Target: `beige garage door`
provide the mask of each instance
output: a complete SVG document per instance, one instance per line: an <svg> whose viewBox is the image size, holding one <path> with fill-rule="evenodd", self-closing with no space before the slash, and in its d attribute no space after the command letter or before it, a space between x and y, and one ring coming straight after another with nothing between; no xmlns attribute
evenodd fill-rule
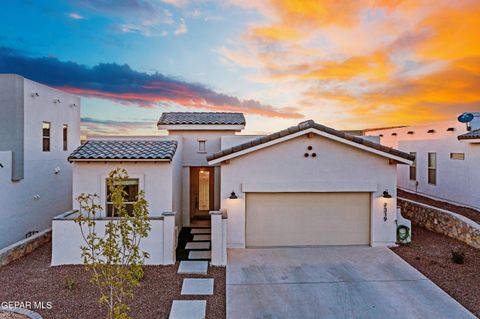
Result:
<svg viewBox="0 0 480 319"><path fill-rule="evenodd" d="M248 193L246 197L246 245L250 247L275 246L333 245L346 245L369 244L370 238L370 193Z"/></svg>

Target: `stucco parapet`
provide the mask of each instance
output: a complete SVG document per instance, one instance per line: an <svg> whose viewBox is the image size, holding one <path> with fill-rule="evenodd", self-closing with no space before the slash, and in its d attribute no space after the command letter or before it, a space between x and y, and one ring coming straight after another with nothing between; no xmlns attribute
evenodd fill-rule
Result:
<svg viewBox="0 0 480 319"><path fill-rule="evenodd" d="M164 212L163 211L162 216L166 216L164 217L169 216L175 216L176 214L176 212Z"/></svg>
<svg viewBox="0 0 480 319"><path fill-rule="evenodd" d="M228 219L228 215L226 210L222 210L218 211L210 211L209 214L212 215L221 215L222 217L222 219Z"/></svg>
<svg viewBox="0 0 480 319"><path fill-rule="evenodd" d="M77 218L79 214L79 210L73 210L66 212L56 216L51 220L55 221L72 221L76 218ZM163 220L165 215L166 216L173 216L176 214L173 212L170 212L166 213L162 213L162 216L150 216L149 215L148 220ZM120 218L118 217L109 217L97 216L93 219L96 221L112 221L117 220ZM171 215L166 215L169 214Z"/></svg>

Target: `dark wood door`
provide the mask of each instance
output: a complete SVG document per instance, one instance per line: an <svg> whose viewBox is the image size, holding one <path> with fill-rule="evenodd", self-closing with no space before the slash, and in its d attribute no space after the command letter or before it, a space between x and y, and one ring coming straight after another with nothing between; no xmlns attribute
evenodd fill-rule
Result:
<svg viewBox="0 0 480 319"><path fill-rule="evenodd" d="M199 217L209 217L209 211L214 209L214 167L190 167L190 218Z"/></svg>

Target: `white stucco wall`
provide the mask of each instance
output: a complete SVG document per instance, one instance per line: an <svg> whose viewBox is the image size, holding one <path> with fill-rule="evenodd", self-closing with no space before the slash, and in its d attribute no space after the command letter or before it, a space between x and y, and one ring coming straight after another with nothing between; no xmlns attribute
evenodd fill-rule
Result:
<svg viewBox="0 0 480 319"><path fill-rule="evenodd" d="M221 199L221 208L228 211L228 247L245 247L245 192L347 192L351 191L362 192L371 192L372 196L371 233L371 245L390 245L395 242L396 174L396 165L390 165L388 159L318 136L311 138L302 136L230 160L229 164L222 164ZM310 144L317 156L305 158L304 154ZM388 202L388 220L384 223L383 216L383 202ZM392 199L385 199L381 197L386 188L392 196ZM236 192L239 198L234 200L228 198L232 190Z"/></svg>
<svg viewBox="0 0 480 319"><path fill-rule="evenodd" d="M183 166L208 166L206 158L207 155L217 152L221 150L221 136L234 135L236 131L211 131L197 130L195 131L192 130L188 131L169 131L169 136L177 136L182 138L183 142ZM203 140L206 141L206 153L199 152L199 140Z"/></svg>
<svg viewBox="0 0 480 319"><path fill-rule="evenodd" d="M183 139L174 137L178 143L176 152L171 164L172 168L172 211L176 213L175 216L175 223L180 229L183 225L183 221L182 198L183 194L182 191L183 181L182 183L183 167L182 159L183 157Z"/></svg>
<svg viewBox="0 0 480 319"><path fill-rule="evenodd" d="M457 203L480 208L480 196L478 192L480 188L480 144L466 141L462 142L457 139L458 135L467 133L465 124L457 121L447 121L415 126L393 129L371 131L367 134L378 135L382 134L381 143L387 146L394 147L406 152L416 152L417 162L417 181L409 179L409 167L405 165L399 165L397 171L398 187ZM428 183L428 152L437 152L437 182L435 186ZM450 159L450 153L465 153L465 160L454 160ZM455 128L454 132L448 132L446 128ZM435 130L435 133L426 133L430 130ZM476 127L478 123L476 122L471 125ZM408 134L411 130L414 134ZM396 132L396 136L391 134Z"/></svg>
<svg viewBox="0 0 480 319"><path fill-rule="evenodd" d="M71 165L67 160L68 155L80 144L80 98L23 78L24 84L24 178L18 181L11 181L11 165L10 156L4 151L0 161L4 166L0 171L0 215L2 219L0 226L0 248L25 238L26 233L32 231L41 231L51 227L51 218L72 208L72 170ZM51 122L51 149L48 153L42 151L42 121ZM68 124L68 151L63 151L63 124ZM30 96L34 91L40 95L36 97ZM55 167L60 169L59 173L55 175ZM60 103L54 103L54 99L60 99ZM7 94L10 92L3 92L0 94ZM71 107L74 103L77 107Z"/></svg>
<svg viewBox="0 0 480 319"><path fill-rule="evenodd" d="M229 130L214 130L210 131L202 130L190 130L186 131L178 130L170 130L168 137L177 139L181 145L181 156L182 160L181 177L178 176L179 169L175 169L176 174L175 181L182 184L177 186L181 188L176 199L177 201L179 196L181 201L180 210L177 214L181 216L183 226L190 226L190 167L201 166L208 166L206 159L207 156L221 150L221 140L223 136L234 136L235 131ZM214 209L217 210L220 206L220 170L217 166L215 169ZM206 140L206 152L199 152L199 140ZM177 219L181 217L177 216Z"/></svg>
<svg viewBox="0 0 480 319"><path fill-rule="evenodd" d="M79 225L73 221L77 214L76 212L67 212L53 219L52 224L52 254L51 265L83 264L81 247L86 245ZM166 214L161 217L151 218L149 222L151 228L148 236L140 240L140 249L150 254L149 258L144 261L145 265L175 264L175 259L176 237L174 221L175 217L171 214ZM105 225L114 219L103 219L101 220L96 220L95 232L100 236L105 236ZM84 224L83 230L85 236L88 232L87 227Z"/></svg>
<svg viewBox="0 0 480 319"><path fill-rule="evenodd" d="M164 212L170 212L174 210L173 201L173 178L172 165L168 162L138 162L134 163L128 162L74 162L73 167L73 198L77 197L82 193L96 194L100 196L100 204L104 210L102 215L105 216L106 179L111 170L119 167L126 169L131 178L138 178L140 183L140 189L144 190L146 199L149 204L149 210L150 216L160 216ZM78 209L78 204L75 200L73 208Z"/></svg>

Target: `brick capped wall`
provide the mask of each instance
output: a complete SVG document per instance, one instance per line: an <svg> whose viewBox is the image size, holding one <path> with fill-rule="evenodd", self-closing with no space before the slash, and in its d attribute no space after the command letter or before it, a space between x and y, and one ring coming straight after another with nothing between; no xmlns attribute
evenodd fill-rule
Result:
<svg viewBox="0 0 480 319"><path fill-rule="evenodd" d="M16 260L38 248L50 242L52 235L51 230L47 230L42 232L41 232L19 242L0 250L0 267L8 264Z"/></svg>
<svg viewBox="0 0 480 319"><path fill-rule="evenodd" d="M480 225L469 219L461 215L455 213L405 199L401 198L397 198L397 204L401 209L402 216L411 220L412 225L417 225L463 242L473 247L480 249Z"/></svg>

